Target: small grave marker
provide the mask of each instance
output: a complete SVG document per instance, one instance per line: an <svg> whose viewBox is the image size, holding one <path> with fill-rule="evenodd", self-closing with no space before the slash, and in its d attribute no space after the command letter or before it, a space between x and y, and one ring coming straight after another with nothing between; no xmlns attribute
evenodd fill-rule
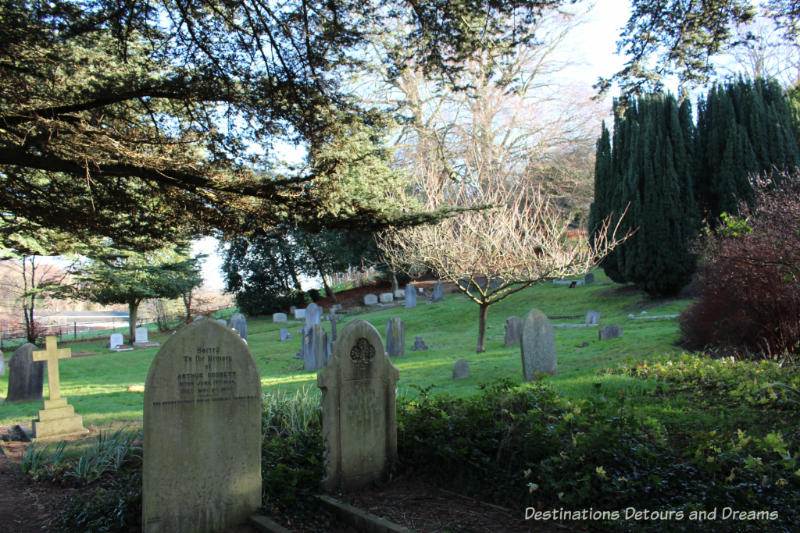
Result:
<svg viewBox="0 0 800 533"><path fill-rule="evenodd" d="M516 345L520 344L522 321L520 317L513 316L506 319L504 341L504 347L516 346Z"/></svg>
<svg viewBox="0 0 800 533"><path fill-rule="evenodd" d="M405 302L405 309L415 308L417 304L417 293L416 289L414 285L409 283L406 286L404 294Z"/></svg>
<svg viewBox="0 0 800 533"><path fill-rule="evenodd" d="M120 346L124 344L124 336L120 333L115 333L110 335L109 346L111 350L117 350Z"/></svg>
<svg viewBox="0 0 800 533"><path fill-rule="evenodd" d="M364 296L363 301L364 301L364 305L370 306L377 305L378 301L378 297L376 295L372 294L368 294Z"/></svg>
<svg viewBox="0 0 800 533"><path fill-rule="evenodd" d="M394 298L392 293L390 292L386 292L388 293L381 293L379 299L380 303L389 304L387 303L392 303Z"/></svg>
<svg viewBox="0 0 800 533"><path fill-rule="evenodd" d="M443 290L441 281L437 281L433 288L432 302L443 301Z"/></svg>
<svg viewBox="0 0 800 533"><path fill-rule="evenodd" d="M622 336L622 328L618 326L604 326L599 329L598 335L600 340L606 340Z"/></svg>
<svg viewBox="0 0 800 533"><path fill-rule="evenodd" d="M468 378L470 377L470 369L468 363L465 359L461 358L455 363L453 370L453 380L456 381Z"/></svg>
<svg viewBox="0 0 800 533"><path fill-rule="evenodd" d="M287 328L281 328L279 333L280 335L280 339L283 343L284 342L290 339L291 337L290 333L289 333Z"/></svg>
<svg viewBox="0 0 800 533"><path fill-rule="evenodd" d="M284 323L288 321L288 316L284 313L274 313L272 319L273 319L273 323Z"/></svg>
<svg viewBox="0 0 800 533"><path fill-rule="evenodd" d="M415 336L415 339L414 344L411 349L411 350L416 351L423 351L428 350L428 346L425 343L422 337L423 336Z"/></svg>
<svg viewBox="0 0 800 533"><path fill-rule="evenodd" d="M590 310L586 312L585 321L585 325L599 325L599 320L601 316L601 311L596 311Z"/></svg>
<svg viewBox="0 0 800 533"><path fill-rule="evenodd" d="M388 357L401 357L404 355L405 335L404 323L400 317L393 317L386 323L386 349Z"/></svg>
<svg viewBox="0 0 800 533"><path fill-rule="evenodd" d="M247 341L248 335L246 317L241 313L235 313L231 318L230 327L235 330L244 341Z"/></svg>

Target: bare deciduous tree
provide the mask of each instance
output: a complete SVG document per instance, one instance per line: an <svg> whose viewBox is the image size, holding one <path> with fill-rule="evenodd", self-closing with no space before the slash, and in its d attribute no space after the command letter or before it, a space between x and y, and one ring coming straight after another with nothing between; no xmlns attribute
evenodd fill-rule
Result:
<svg viewBox="0 0 800 533"><path fill-rule="evenodd" d="M379 246L386 255L395 258L411 275L423 270L430 270L441 279L456 283L460 291L479 306L479 328L476 353L485 352L485 333L489 307L514 293L541 282L570 275L584 274L619 242L614 229L601 235L610 235L609 240L596 241L592 247L581 232L570 231L570 219L554 206L540 189L533 188L525 179L510 180L504 173L489 173L483 180L466 184L442 183L436 175L429 175L426 185L429 208L439 201L463 207L494 206L465 212L436 224L389 231L378 237Z"/></svg>

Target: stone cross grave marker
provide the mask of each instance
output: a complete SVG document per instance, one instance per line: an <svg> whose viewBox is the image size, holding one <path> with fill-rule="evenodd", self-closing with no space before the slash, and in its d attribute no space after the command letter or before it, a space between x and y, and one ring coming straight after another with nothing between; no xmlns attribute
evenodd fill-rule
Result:
<svg viewBox="0 0 800 533"><path fill-rule="evenodd" d="M397 458L396 386L400 374L386 356L379 332L366 321L358 319L347 324L341 331L326 369L317 375L318 385L322 391L325 476L321 484L326 491L353 490L386 478Z"/></svg>
<svg viewBox="0 0 800 533"><path fill-rule="evenodd" d="M437 281L433 288L432 302L443 301L443 290L441 281Z"/></svg>
<svg viewBox="0 0 800 533"><path fill-rule="evenodd" d="M405 292L405 309L415 308L417 304L417 294L416 289L414 285L410 283L406 285Z"/></svg>
<svg viewBox="0 0 800 533"><path fill-rule="evenodd" d="M370 306L377 305L378 301L378 297L376 295L372 294L368 294L364 296L363 301L364 301L364 305Z"/></svg>
<svg viewBox="0 0 800 533"><path fill-rule="evenodd" d="M244 315L240 313L235 313L231 318L230 327L235 330L243 340L247 341L248 334L247 329L247 324L246 319Z"/></svg>
<svg viewBox="0 0 800 533"><path fill-rule="evenodd" d="M453 380L456 381L468 378L470 377L470 369L468 363L464 358L460 358L455 364L453 370Z"/></svg>
<svg viewBox="0 0 800 533"><path fill-rule="evenodd" d="M34 362L32 354L37 347L29 342L16 349L8 365L9 371L7 397L5 401L8 403L15 402L42 401L43 395L44 362Z"/></svg>
<svg viewBox="0 0 800 533"><path fill-rule="evenodd" d="M504 341L504 347L517 346L520 342L521 331L522 325L521 317L513 316L506 319Z"/></svg>
<svg viewBox="0 0 800 533"><path fill-rule="evenodd" d="M142 488L142 524L144 533L188 532L215 533L244 522L261 504L261 383L256 364L246 344L234 331L211 319L190 324L168 340L155 356L148 372L144 395L144 432Z"/></svg>
<svg viewBox="0 0 800 533"><path fill-rule="evenodd" d="M556 351L553 328L547 317L539 310L533 309L526 317L522 327L521 338L521 352L524 382L536 379L536 371L553 376L557 375L557 368Z"/></svg>
<svg viewBox="0 0 800 533"><path fill-rule="evenodd" d="M386 350L389 357L401 357L404 355L405 343L405 332L404 323L400 317L393 317L386 323Z"/></svg>
<svg viewBox="0 0 800 533"><path fill-rule="evenodd" d="M60 388L59 360L71 358L71 350L67 348L57 349L57 336L46 336L46 350L32 351L33 361L42 361L46 365L48 377L49 399L44 401L44 409L40 410L38 419L32 422L34 438L50 438L85 433L89 432L82 426L82 418L74 413L74 407L68 404L66 398L61 397Z"/></svg>

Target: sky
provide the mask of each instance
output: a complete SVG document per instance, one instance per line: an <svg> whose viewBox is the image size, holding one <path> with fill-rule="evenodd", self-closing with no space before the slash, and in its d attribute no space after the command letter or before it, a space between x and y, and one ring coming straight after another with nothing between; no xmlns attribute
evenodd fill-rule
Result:
<svg viewBox="0 0 800 533"><path fill-rule="evenodd" d="M565 71L564 75L578 83L591 87L600 76L608 77L622 68L625 59L615 54L620 28L627 22L630 6L628 0L597 0L585 24L574 31L570 43L575 54L582 59L582 64ZM208 257L203 261L202 270L205 288L212 290L222 290L224 286L221 270L222 260L217 252L218 240L207 237L194 242L192 249L192 253L205 253ZM305 289L311 288L313 284L309 279L303 283Z"/></svg>

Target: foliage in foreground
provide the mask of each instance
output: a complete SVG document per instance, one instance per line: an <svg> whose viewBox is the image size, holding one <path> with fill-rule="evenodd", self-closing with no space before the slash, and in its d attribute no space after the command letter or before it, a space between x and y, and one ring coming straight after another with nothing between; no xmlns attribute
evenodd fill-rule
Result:
<svg viewBox="0 0 800 533"><path fill-rule="evenodd" d="M621 392L617 398L598 397L565 403L544 383L514 389L509 383L489 388L476 399L433 398L424 393L420 401L406 404L399 415L398 450L404 468L425 474L437 482L514 509L531 507L545 511L594 509L623 512L628 508L683 512L685 521L633 521L581 522L584 526L629 530L695 530L699 523L687 521L690 511L720 509L777 511L777 519L769 522L716 521L714 530L790 530L800 519L800 471L797 457L800 438L796 424L797 410L780 391L759 393L760 385L788 377L791 373L767 362L763 367L722 363L688 355L682 364L661 366L657 378L684 385L700 379L708 388L690 389L688 404L696 402L704 409L725 404L727 420L719 412L710 425L697 422L704 419L689 411L674 419L649 412L664 398L645 398L645 404ZM642 365L618 370L635 377L657 377L640 373ZM745 393L733 383L754 383Z"/></svg>
<svg viewBox="0 0 800 533"><path fill-rule="evenodd" d="M705 260L698 274L700 292L698 300L682 313L681 330L688 347L696 349L712 345L747 355L754 354L792 357L800 345L800 232L800 173L782 175L773 183L755 184L758 197L753 206L742 205L741 219L725 217L725 224L709 237L705 251Z"/></svg>

